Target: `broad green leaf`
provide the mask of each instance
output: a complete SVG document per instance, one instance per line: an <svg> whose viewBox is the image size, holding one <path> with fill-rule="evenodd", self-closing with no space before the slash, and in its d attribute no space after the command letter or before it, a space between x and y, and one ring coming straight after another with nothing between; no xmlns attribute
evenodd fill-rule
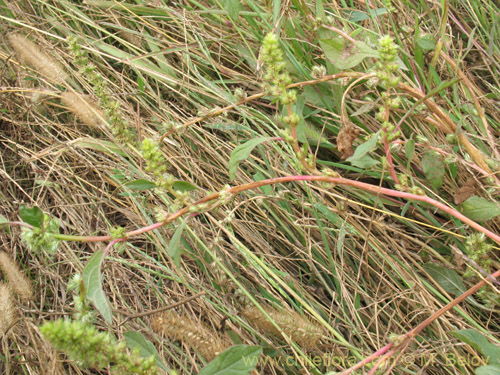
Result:
<svg viewBox="0 0 500 375"><path fill-rule="evenodd" d="M20 216L23 221L35 227L41 228L43 224L44 220L44 216L43 212L39 208L35 206L30 208L23 204L20 208Z"/></svg>
<svg viewBox="0 0 500 375"><path fill-rule="evenodd" d="M369 139L364 143L358 146L355 150L354 154L345 160L352 163L360 160L364 157L370 152L374 150L377 146L377 142L379 137L380 132L377 132Z"/></svg>
<svg viewBox="0 0 500 375"><path fill-rule="evenodd" d="M83 271L83 281L86 292L87 299L93 303L93 304L105 319L107 323L111 323L112 312L106 296L102 288L102 284L101 267L103 259L105 253L102 251L97 251L88 261Z"/></svg>
<svg viewBox="0 0 500 375"><path fill-rule="evenodd" d="M446 268L436 264L428 263L424 265L424 268L429 275L447 292L454 295L460 295L464 293L467 289L459 275L454 270Z"/></svg>
<svg viewBox="0 0 500 375"><path fill-rule="evenodd" d="M429 151L423 154L422 161L423 170L427 180L432 186L436 190L440 188L443 184L443 179L445 171L445 165L443 161L441 156L437 153L433 151Z"/></svg>
<svg viewBox="0 0 500 375"><path fill-rule="evenodd" d="M427 51L434 50L436 46L436 42L433 36L434 35L429 34L424 36L417 39L416 42L421 49L422 47L422 50Z"/></svg>
<svg viewBox="0 0 500 375"><path fill-rule="evenodd" d="M139 180L132 181L125 184L125 186L131 190L138 191L150 190L151 189L156 187L156 183L143 179L137 179Z"/></svg>
<svg viewBox="0 0 500 375"><path fill-rule="evenodd" d="M224 0L224 8L227 12L229 16L233 21L237 20L239 13L242 9L242 6L240 0Z"/></svg>
<svg viewBox="0 0 500 375"><path fill-rule="evenodd" d="M496 375L500 374L500 366L494 365L485 365L487 366L482 366L475 369L475 371L476 375Z"/></svg>
<svg viewBox="0 0 500 375"><path fill-rule="evenodd" d="M380 162L367 155L364 156L354 161L350 161L353 166L364 169L370 168L380 163Z"/></svg>
<svg viewBox="0 0 500 375"><path fill-rule="evenodd" d="M484 198L477 196L471 196L461 206L462 210L461 210L464 215L475 221L486 221L500 215L500 208L498 204L490 201Z"/></svg>
<svg viewBox="0 0 500 375"><path fill-rule="evenodd" d="M488 359L488 364L492 364L495 365L500 364L500 347L497 346L489 342L489 340L483 335L477 331L472 329L466 329L450 332L456 337L462 341L469 345L482 354Z"/></svg>
<svg viewBox="0 0 500 375"><path fill-rule="evenodd" d="M415 149L415 142L413 139L409 139L406 143L405 148L405 155L408 160L408 164L410 162L413 156Z"/></svg>
<svg viewBox="0 0 500 375"><path fill-rule="evenodd" d="M229 348L219 355L200 371L198 375L246 375L253 371L256 366L262 350L263 349L259 346L237 345Z"/></svg>
<svg viewBox="0 0 500 375"><path fill-rule="evenodd" d="M171 239L169 244L168 251L169 256L171 257L177 267L180 267L180 257L182 250L180 246L180 242L183 231L187 223L187 221L185 220L181 222L181 223L177 228L174 233L174 234Z"/></svg>
<svg viewBox="0 0 500 375"><path fill-rule="evenodd" d="M138 348L141 356L145 358L155 357L155 364L163 370L168 371L168 367L163 363L154 345L148 340L140 333L135 331L124 332L124 336L129 347L129 348L133 349Z"/></svg>
<svg viewBox="0 0 500 375"><path fill-rule="evenodd" d="M238 146L231 152L229 164L229 170L230 180L234 180L239 163L239 162L248 158L255 147L261 143L267 141L272 138L266 137L259 137L250 140Z"/></svg>
<svg viewBox="0 0 500 375"><path fill-rule="evenodd" d="M379 56L377 51L368 46L365 42L357 41L354 45L351 43L347 46L344 45L343 39L337 38L333 39L320 39L320 45L324 52L326 57L337 69L344 70L352 68L362 62L365 58L370 57L376 58Z"/></svg>
<svg viewBox="0 0 500 375"><path fill-rule="evenodd" d="M349 20L351 22L358 22L366 20L370 18L371 17L375 17L388 13L387 9L385 8L379 8L371 10L370 9L369 13L358 11L353 11L350 13Z"/></svg>
<svg viewBox="0 0 500 375"><path fill-rule="evenodd" d="M178 180L180 181L175 181L172 187L176 191L181 191L179 192L188 191L192 191L198 189L197 187L190 183L185 181L182 181Z"/></svg>

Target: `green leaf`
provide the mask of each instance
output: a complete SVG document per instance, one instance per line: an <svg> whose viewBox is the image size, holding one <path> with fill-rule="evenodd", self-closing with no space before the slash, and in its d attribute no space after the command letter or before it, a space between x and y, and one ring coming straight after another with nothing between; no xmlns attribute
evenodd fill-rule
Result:
<svg viewBox="0 0 500 375"><path fill-rule="evenodd" d="M327 59L339 70L344 70L352 68L362 62L365 58L372 57L376 58L379 56L378 52L370 47L365 42L357 41L355 44L351 43L346 47L343 40L339 38L333 39L320 39L320 45L324 52Z"/></svg>
<svg viewBox="0 0 500 375"><path fill-rule="evenodd" d="M237 20L239 13L242 9L242 6L240 0L224 0L224 8L227 12L229 16L233 21Z"/></svg>
<svg viewBox="0 0 500 375"><path fill-rule="evenodd" d="M198 189L197 187L190 183L186 181L182 181L178 180L180 181L175 181L172 187L176 191L184 192L185 191L192 191Z"/></svg>
<svg viewBox="0 0 500 375"><path fill-rule="evenodd" d="M383 8L378 8L376 9L370 10L370 13L363 12L359 11L353 11L351 12L349 17L349 21L354 22L358 22L366 20L373 16L374 17L388 13L387 9Z"/></svg>
<svg viewBox="0 0 500 375"><path fill-rule="evenodd" d="M377 143L380 132L377 132L367 141L357 147L353 155L346 159L346 161L353 163L361 160L361 163L366 162L366 159L363 159L368 153L372 151L377 147Z"/></svg>
<svg viewBox="0 0 500 375"><path fill-rule="evenodd" d="M253 371L257 364L259 355L260 355L263 349L259 346L237 345L229 348L219 355L200 371L198 375L246 375Z"/></svg>
<svg viewBox="0 0 500 375"><path fill-rule="evenodd" d="M137 179L139 180L132 181L125 184L125 186L131 190L138 191L150 190L151 189L156 187L156 183L143 179Z"/></svg>
<svg viewBox="0 0 500 375"><path fill-rule="evenodd" d="M489 342L487 338L483 335L475 330L471 329L466 329L450 332L456 337L462 341L469 345L482 354L487 358L489 364L500 364L500 347L497 346Z"/></svg>
<svg viewBox="0 0 500 375"><path fill-rule="evenodd" d="M476 375L496 375L500 374L500 366L492 365L488 365L486 366L482 366L475 369L475 371Z"/></svg>
<svg viewBox="0 0 500 375"><path fill-rule="evenodd" d="M23 221L35 227L41 228L43 224L44 218L43 212L39 208L35 206L30 208L23 204L20 208L20 216Z"/></svg>
<svg viewBox="0 0 500 375"><path fill-rule="evenodd" d="M440 155L433 151L429 151L423 154L422 161L423 170L427 180L432 186L436 190L440 188L443 184L443 180L445 169L445 165Z"/></svg>
<svg viewBox="0 0 500 375"><path fill-rule="evenodd" d="M415 142L413 139L409 139L406 143L405 148L405 155L408 160L408 164L410 162L413 156L415 149Z"/></svg>
<svg viewBox="0 0 500 375"><path fill-rule="evenodd" d="M478 222L485 221L489 220L499 215L500 215L500 208L498 204L490 201L478 196L471 196L462 204L461 209L462 213L466 216L473 220Z"/></svg>
<svg viewBox="0 0 500 375"><path fill-rule="evenodd" d="M100 250L95 253L88 261L83 271L83 281L86 292L87 299L93 303L93 304L105 319L107 323L111 323L112 312L106 296L102 288L102 284L101 267L103 259L105 253Z"/></svg>
<svg viewBox="0 0 500 375"><path fill-rule="evenodd" d="M128 156L124 149L118 146L114 143L109 141L100 140L92 138L80 138L72 141L71 145L77 147L85 149L91 149L103 152L110 155L116 154L124 157Z"/></svg>
<svg viewBox="0 0 500 375"><path fill-rule="evenodd" d="M354 161L350 161L353 166L364 169L370 168L380 163L380 162L367 155L364 156Z"/></svg>
<svg viewBox="0 0 500 375"><path fill-rule="evenodd" d="M155 358L155 364L163 370L168 371L168 367L163 363L154 345L148 340L140 333L135 331L124 332L124 336L128 346L132 349L139 348L139 352L142 357L147 358L154 356Z"/></svg>
<svg viewBox="0 0 500 375"><path fill-rule="evenodd" d="M436 46L436 42L434 39L433 35L429 34L424 36L417 39L416 38L416 42L421 49L422 47L422 50L427 51L434 50Z"/></svg>
<svg viewBox="0 0 500 375"><path fill-rule="evenodd" d="M260 144L272 138L268 137L259 137L250 140L238 146L231 152L229 164L229 170L230 180L234 180L237 169L240 161L244 160L248 158L255 147Z"/></svg>
<svg viewBox="0 0 500 375"><path fill-rule="evenodd" d="M177 267L180 267L180 257L182 250L180 246L180 242L182 234L183 231L187 223L187 221L185 220L181 222L181 223L177 228L173 235L169 244L168 251L169 256L171 257Z"/></svg>
<svg viewBox="0 0 500 375"><path fill-rule="evenodd" d="M459 275L454 270L446 268L436 264L428 263L423 266L427 273L447 292L454 295L460 295L464 293L467 289Z"/></svg>

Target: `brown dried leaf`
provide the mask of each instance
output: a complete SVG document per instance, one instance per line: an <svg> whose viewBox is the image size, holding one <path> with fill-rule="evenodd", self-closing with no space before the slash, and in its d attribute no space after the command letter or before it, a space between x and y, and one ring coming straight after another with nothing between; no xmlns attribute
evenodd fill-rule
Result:
<svg viewBox="0 0 500 375"><path fill-rule="evenodd" d="M346 159L354 154L353 143L360 134L360 130L351 123L347 123L347 124L343 126L339 133L337 137L337 149L339 149L341 161Z"/></svg>
<svg viewBox="0 0 500 375"><path fill-rule="evenodd" d="M476 180L472 177L470 177L457 191L454 196L454 203L458 205L463 203L477 191Z"/></svg>

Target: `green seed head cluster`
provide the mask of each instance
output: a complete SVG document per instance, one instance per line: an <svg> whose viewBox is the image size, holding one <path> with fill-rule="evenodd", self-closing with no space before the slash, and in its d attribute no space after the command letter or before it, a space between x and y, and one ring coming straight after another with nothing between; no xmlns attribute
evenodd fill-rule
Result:
<svg viewBox="0 0 500 375"><path fill-rule="evenodd" d="M39 254L42 250L49 255L54 255L60 242L52 235L59 233L59 221L54 218L52 219L45 213L42 227L27 228L23 226L21 238L35 254Z"/></svg>
<svg viewBox="0 0 500 375"><path fill-rule="evenodd" d="M119 239L126 238L126 234L127 232L125 228L123 227L114 227L116 228L112 228L110 232L111 238L114 240Z"/></svg>
<svg viewBox="0 0 500 375"><path fill-rule="evenodd" d="M379 46L378 50L379 54L379 60L376 67L376 71L379 82L383 87L387 89L395 87L399 82L399 78L394 74L399 70L399 66L396 60L398 56L398 47L390 36L387 35L382 37L379 41Z"/></svg>
<svg viewBox="0 0 500 375"><path fill-rule="evenodd" d="M79 68L80 73L86 78L91 85L95 95L99 100L99 104L104 110L111 130L114 136L120 141L126 143L133 143L134 139L129 127L128 122L124 117L121 111L119 102L113 99L108 89L108 85L102 75L97 71L97 67L89 61L88 54L82 50L79 42L76 38L70 37L68 41L71 53L74 58L74 62Z"/></svg>
<svg viewBox="0 0 500 375"><path fill-rule="evenodd" d="M168 163L166 159L162 154L159 142L156 141L150 138L143 139L141 146L141 154L146 162L146 171L152 173L156 178L156 184L158 188L172 190L172 187L175 181L175 178L167 173ZM178 197L178 194L174 194Z"/></svg>
<svg viewBox="0 0 500 375"><path fill-rule="evenodd" d="M286 70L286 65L283 59L283 54L279 46L278 38L273 32L266 35L263 41L261 52L261 58L264 69L264 74L263 78L265 82L263 86L265 91L274 96L279 98L283 104L290 104L296 101L296 92L293 90L287 90L285 87L291 83L291 79L289 74Z"/></svg>
<svg viewBox="0 0 500 375"><path fill-rule="evenodd" d="M56 349L64 351L72 359L78 361L87 366L102 369L111 365L113 370L117 373L126 374L154 375L158 373L155 363L155 357L143 358L135 351L131 353L127 352L125 343L116 341L110 334L98 331L95 327L87 323L80 321L73 321L60 319L53 322L49 322L45 323L40 327L40 331L43 335Z"/></svg>
<svg viewBox="0 0 500 375"><path fill-rule="evenodd" d="M489 273L492 263L491 252L493 248L493 245L487 241L487 239L484 233L475 233L469 236L468 235L465 245L467 252L468 256L480 266L487 270Z"/></svg>

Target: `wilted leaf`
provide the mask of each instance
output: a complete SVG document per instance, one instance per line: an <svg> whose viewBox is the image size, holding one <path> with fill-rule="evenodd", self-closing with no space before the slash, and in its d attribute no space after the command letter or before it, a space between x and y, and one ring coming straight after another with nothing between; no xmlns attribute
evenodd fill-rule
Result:
<svg viewBox="0 0 500 375"><path fill-rule="evenodd" d="M23 204L20 208L20 216L23 221L35 227L41 228L43 224L44 218L43 212L39 208L35 206L30 208Z"/></svg>
<svg viewBox="0 0 500 375"><path fill-rule="evenodd" d="M473 220L478 222L485 221L489 220L499 215L500 215L500 208L498 204L477 196L470 196L462 205L462 213L466 216Z"/></svg>
<svg viewBox="0 0 500 375"><path fill-rule="evenodd" d="M493 364L495 365L500 364L500 347L490 343L486 337L477 331L472 329L466 329L450 332L456 337L462 341L469 345L482 354L488 359L488 364Z"/></svg>
<svg viewBox="0 0 500 375"><path fill-rule="evenodd" d="M259 346L237 345L229 348L219 355L200 371L198 375L245 375L253 371L256 366L262 350L263 349Z"/></svg>
<svg viewBox="0 0 500 375"><path fill-rule="evenodd" d="M353 143L360 134L360 130L351 123L348 123L342 127L339 132L337 138L337 148L340 153L340 159L345 160L349 157L354 154Z"/></svg>
<svg viewBox="0 0 500 375"><path fill-rule="evenodd" d="M445 165L440 155L434 151L430 151L423 154L422 161L423 170L427 180L432 186L436 190L440 188L443 184L443 180L445 169Z"/></svg>
<svg viewBox="0 0 500 375"><path fill-rule="evenodd" d="M240 161L244 160L248 158L255 147L261 143L267 141L272 138L266 137L259 137L250 140L238 146L231 152L229 164L229 169L230 179L233 180L234 178Z"/></svg>
<svg viewBox="0 0 500 375"><path fill-rule="evenodd" d="M457 205L461 204L474 194L476 190L476 181L475 179L471 177L460 187L454 195L454 201Z"/></svg>
<svg viewBox="0 0 500 375"><path fill-rule="evenodd" d="M83 271L83 281L87 299L93 303L96 308L106 320L106 322L111 323L112 312L106 296L102 288L102 283L101 266L104 255L104 251L97 251L88 261Z"/></svg>
<svg viewBox="0 0 500 375"><path fill-rule="evenodd" d="M167 367L162 361L154 345L141 334L135 331L131 331L129 332L125 332L124 336L128 345L132 349L139 348L139 352L142 357L147 358L154 356L155 358L155 364L163 370L168 371Z"/></svg>

